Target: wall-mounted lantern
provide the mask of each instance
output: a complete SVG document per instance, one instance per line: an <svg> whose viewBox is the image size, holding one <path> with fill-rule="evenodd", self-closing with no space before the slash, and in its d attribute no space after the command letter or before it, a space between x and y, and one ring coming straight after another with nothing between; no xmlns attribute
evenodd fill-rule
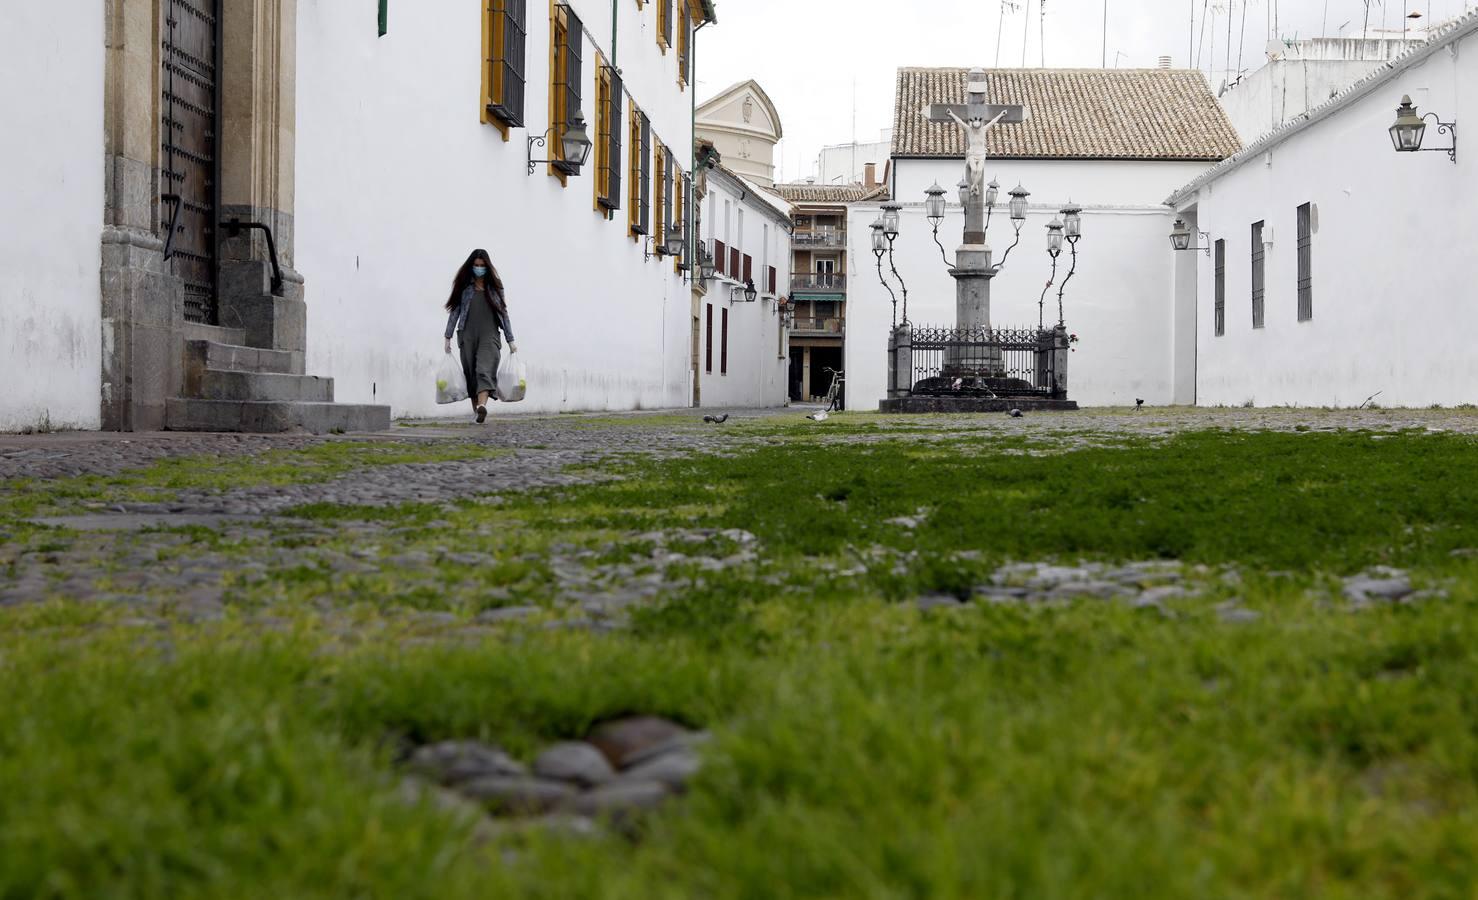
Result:
<svg viewBox="0 0 1478 900"><path fill-rule="evenodd" d="M1209 257L1211 250L1208 233L1203 232L1196 232L1202 237L1207 239L1207 243L1203 246L1192 246L1192 232L1183 219L1177 218L1174 223L1169 238L1174 251L1185 251L1189 250L1204 251Z"/></svg>
<svg viewBox="0 0 1478 900"><path fill-rule="evenodd" d="M534 146L546 147L548 136L556 130L557 125L551 126L542 136L528 136L528 174L532 177L538 164L554 164L568 174L576 174L587 162L593 145L586 128L586 123L582 115L577 112L571 121L565 124L561 138L562 157L556 160L535 160L532 156Z"/></svg>
<svg viewBox="0 0 1478 900"><path fill-rule="evenodd" d="M1394 124L1388 129L1395 150L1399 152L1418 152L1424 149L1422 145L1426 128L1426 119L1430 117L1438 125L1438 134L1451 134L1451 146L1447 148L1424 148L1430 151L1447 152L1451 161L1456 164L1456 122L1444 122L1434 113L1419 115L1409 96L1404 96L1397 110L1397 117Z"/></svg>

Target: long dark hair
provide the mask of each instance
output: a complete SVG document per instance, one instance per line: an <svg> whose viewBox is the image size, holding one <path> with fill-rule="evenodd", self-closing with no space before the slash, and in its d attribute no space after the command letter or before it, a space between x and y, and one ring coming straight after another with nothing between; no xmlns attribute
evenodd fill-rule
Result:
<svg viewBox="0 0 1478 900"><path fill-rule="evenodd" d="M458 271L453 283L449 298L445 305L446 311L451 312L459 307L463 293L468 286L474 284L476 279L472 271L475 260L482 259L487 263L488 273L484 280L488 302L499 313L507 312L504 296L504 285L487 252L481 248L473 250Z"/></svg>

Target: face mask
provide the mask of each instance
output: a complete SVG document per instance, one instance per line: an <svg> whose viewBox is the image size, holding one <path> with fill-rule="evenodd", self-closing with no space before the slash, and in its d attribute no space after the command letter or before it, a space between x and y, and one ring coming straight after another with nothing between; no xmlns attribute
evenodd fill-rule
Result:
<svg viewBox="0 0 1478 900"><path fill-rule="evenodd" d="M488 271L487 267L481 266L474 266L472 270L474 276L481 278L486 276Z"/></svg>

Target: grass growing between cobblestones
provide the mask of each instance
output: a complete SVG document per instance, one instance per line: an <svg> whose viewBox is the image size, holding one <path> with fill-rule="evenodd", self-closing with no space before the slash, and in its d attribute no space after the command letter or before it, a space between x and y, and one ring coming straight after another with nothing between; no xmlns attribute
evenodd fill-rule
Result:
<svg viewBox="0 0 1478 900"><path fill-rule="evenodd" d="M623 465L623 481L437 506L369 510L326 505L294 511L314 528L172 544L164 566L207 551L244 565L278 540L301 558L234 580L224 621L124 627L129 611L64 600L0 612L0 897L858 897L1469 897L1478 868L1478 557L1478 448L1472 438L1447 435L1198 433L1115 447L1075 440L788 442L728 454ZM401 799L393 761L407 742L479 736L526 758L547 740L584 735L593 722L628 712L657 713L717 733L690 795L649 819L639 837L519 835L478 846L465 819ZM1009 560L1121 562L1162 557L1205 566L1205 595L1141 609L1101 600L919 611L914 598L936 592L967 596ZM1338 578L1377 565L1399 566L1444 596L1353 611L1338 594ZM604 635L573 627L591 601L656 571L657 596L620 610L629 627ZM548 607L532 624L474 628L478 611L519 602ZM1215 604L1235 597L1261 618L1227 622ZM875 422L832 430L835 436L873 435Z"/></svg>
<svg viewBox="0 0 1478 900"><path fill-rule="evenodd" d="M366 467L421 463L433 463L496 457L506 451L470 443L435 443L400 441L361 441L337 440L293 450L269 450L253 456L200 457L195 456L164 459L147 468L109 476L83 476L56 481L17 481L0 487L0 520L106 507L117 503L167 501L175 492L190 490L218 490L262 486L286 486L326 481Z"/></svg>

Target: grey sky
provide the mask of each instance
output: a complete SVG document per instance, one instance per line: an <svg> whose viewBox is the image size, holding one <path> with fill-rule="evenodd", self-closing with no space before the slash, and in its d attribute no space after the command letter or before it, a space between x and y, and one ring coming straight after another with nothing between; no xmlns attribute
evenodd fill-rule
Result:
<svg viewBox="0 0 1478 900"><path fill-rule="evenodd" d="M1002 0L718 0L719 24L700 33L697 71L700 102L733 83L754 77L779 107L786 135L776 159L789 181L808 174L821 145L852 141L854 81L856 98L856 135L858 141L877 140L879 131L892 125L894 73L899 66L994 65L998 51L1001 66L1022 66L1024 44L1027 66L1045 64L1050 67L1098 67L1104 56L1104 0L1015 0L1019 11L1002 13ZM1195 12L1200 67L1210 73L1215 87L1226 76L1229 18L1231 29L1231 70L1259 66L1277 14L1277 34L1286 38L1359 34L1366 17L1364 0L1232 0L1108 0L1107 57L1109 67L1152 67L1160 55L1170 55L1176 67L1185 67L1191 52L1191 14ZM1473 0L1406 0L1406 10L1422 12L1421 24L1448 19L1475 5ZM1403 0L1371 0L1370 27L1401 28Z"/></svg>

